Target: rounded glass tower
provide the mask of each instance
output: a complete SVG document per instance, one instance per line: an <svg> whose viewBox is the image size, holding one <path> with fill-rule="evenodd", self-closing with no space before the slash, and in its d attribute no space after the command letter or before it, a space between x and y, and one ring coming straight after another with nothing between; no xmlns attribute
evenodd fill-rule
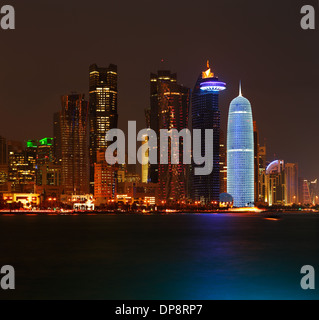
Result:
<svg viewBox="0 0 319 320"><path fill-rule="evenodd" d="M253 125L252 109L249 100L243 97L240 91L240 95L231 102L229 112L228 120L227 143L227 192L233 196L235 207L254 207L254 148Z"/></svg>

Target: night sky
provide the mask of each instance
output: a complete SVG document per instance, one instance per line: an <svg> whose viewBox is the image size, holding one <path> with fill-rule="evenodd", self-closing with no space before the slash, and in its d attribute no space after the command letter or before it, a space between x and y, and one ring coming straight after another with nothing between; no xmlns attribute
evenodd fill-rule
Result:
<svg viewBox="0 0 319 320"><path fill-rule="evenodd" d="M151 1L63 0L10 0L0 3L14 5L16 12L16 30L8 31L0 30L0 134L8 139L23 140L52 136L52 115L60 109L60 95L75 92L84 92L88 99L88 67L93 63L106 67L111 63L117 64L119 73L119 128L126 128L128 120L137 120L139 129L145 127L144 109L149 106L149 74L163 68L176 72L180 83L193 88L199 74L206 66L206 60L210 59L213 70L220 80L227 82L227 91L222 93L220 103L223 129L226 125L229 104L238 94L238 81L242 81L243 95L251 101L254 118L257 122L261 137L261 144L266 138L268 150L268 160L279 158L289 162L298 162L302 175L309 179L319 178L318 159L319 155L318 138L319 107L318 103L319 75L319 23L315 30L302 30L300 26L300 8L308 3L315 6L317 17L319 12L318 2L313 0L258 1L254 0Z"/></svg>

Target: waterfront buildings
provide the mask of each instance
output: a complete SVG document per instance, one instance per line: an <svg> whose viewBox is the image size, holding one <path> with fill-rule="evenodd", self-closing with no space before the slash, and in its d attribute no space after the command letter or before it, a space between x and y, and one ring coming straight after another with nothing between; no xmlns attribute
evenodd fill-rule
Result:
<svg viewBox="0 0 319 320"><path fill-rule="evenodd" d="M88 149L87 140L88 118L88 103L85 99L84 94L71 94L63 96L61 100L62 110L59 114L59 124L56 126L60 128L60 133L56 136L61 139L56 144L60 146L61 150L62 178L63 193L70 194L74 193L79 194L88 192Z"/></svg>
<svg viewBox="0 0 319 320"><path fill-rule="evenodd" d="M227 143L227 192L232 195L235 207L254 207L254 141L253 126L253 121L251 105L247 98L242 97L241 89L238 97L233 100L230 105L228 120Z"/></svg>
<svg viewBox="0 0 319 320"><path fill-rule="evenodd" d="M115 128L117 128L118 122L118 115L117 111L118 99L118 94L117 81L118 77L116 65L110 64L109 67L100 67L95 64L92 64L89 69L89 119L90 123L89 128L89 147L90 169L90 192L94 193L94 167L97 160L97 151L105 151L107 145L105 137L108 130Z"/></svg>
<svg viewBox="0 0 319 320"><path fill-rule="evenodd" d="M286 204L289 205L295 204L299 203L298 188L298 179L299 175L298 164L294 163L286 163L285 166L285 172L286 192Z"/></svg>
<svg viewBox="0 0 319 320"><path fill-rule="evenodd" d="M192 198L196 201L200 201L204 204L208 204L219 201L220 187L220 121L219 98L220 92L226 89L226 84L219 81L217 76L215 76L210 67L208 61L207 66L207 70L201 73L195 85L192 95L192 129L201 129L201 150L202 154L205 154L205 129L214 129L213 152L213 172L209 175L198 176L194 175L194 164L192 167L192 172L191 177L192 181L191 185L192 191Z"/></svg>
<svg viewBox="0 0 319 320"><path fill-rule="evenodd" d="M260 161L259 148L259 134L257 126L256 121L253 121L254 135L254 199L256 204L259 200L259 196L260 192L259 187L259 172L260 166L259 159Z"/></svg>
<svg viewBox="0 0 319 320"><path fill-rule="evenodd" d="M223 130L220 130L220 194L228 193L227 192L227 155L226 142L226 138Z"/></svg>
<svg viewBox="0 0 319 320"><path fill-rule="evenodd" d="M96 163L94 165L94 197L98 204L105 203L111 199L115 199L117 192L117 176L118 166L116 165L111 166L106 162L105 157L105 152L101 151L97 151Z"/></svg>
<svg viewBox="0 0 319 320"><path fill-rule="evenodd" d="M149 164L149 150L148 150L142 155L142 159L141 170L142 172L141 177L141 181L142 183L146 183L148 182ZM142 145L146 145L149 139L149 137L147 136L145 136L143 137L144 141L142 141Z"/></svg>
<svg viewBox="0 0 319 320"><path fill-rule="evenodd" d="M151 94L151 106L149 112L146 112L146 120L149 124L150 128L156 132L158 140L157 157L160 160L160 129L175 129L179 131L188 127L190 100L190 90L187 88L177 83L177 76L169 71L162 70L155 74L151 74L150 84ZM159 200L165 203L175 202L181 200L186 199L188 186L187 171L190 167L186 164L183 164L183 141L180 140L175 147L180 149L177 155L179 158L179 164L172 164L171 160L172 144L172 140L169 140L168 147L168 164L151 164L149 167L149 182L159 184Z"/></svg>
<svg viewBox="0 0 319 320"><path fill-rule="evenodd" d="M274 160L267 166L266 171L265 179L266 183L266 195L265 199L266 203L270 206L275 205L286 205L287 201L286 177L285 172L285 165L284 160Z"/></svg>

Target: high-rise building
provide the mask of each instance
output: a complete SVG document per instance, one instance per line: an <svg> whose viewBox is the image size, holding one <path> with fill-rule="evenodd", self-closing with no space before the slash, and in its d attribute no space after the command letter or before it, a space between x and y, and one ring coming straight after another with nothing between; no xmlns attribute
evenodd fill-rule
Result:
<svg viewBox="0 0 319 320"><path fill-rule="evenodd" d="M12 186L12 190L16 192L33 192L36 180L36 161L37 155L36 151L37 149L36 145L31 145L28 141L26 149L22 148L22 144L14 142L10 142L9 145L8 163L9 167L8 172L8 179Z"/></svg>
<svg viewBox="0 0 319 320"><path fill-rule="evenodd" d="M65 194L86 194L88 191L88 166L87 168L88 158L87 132L88 116L88 103L83 94L72 94L63 96L61 100L62 104L62 110L60 114L60 133L56 136L60 137L60 141L57 141L57 145L61 145L62 181L63 190Z"/></svg>
<svg viewBox="0 0 319 320"><path fill-rule="evenodd" d="M89 98L90 136L90 145L89 149L90 163L90 190L93 194L94 188L94 165L97 160L97 151L105 151L107 144L105 137L108 130L115 128L117 128L118 122L118 115L117 111L118 97L117 81L118 77L116 65L110 64L109 67L99 67L95 64L90 66L89 73L90 71L89 80L89 92L90 98Z"/></svg>
<svg viewBox="0 0 319 320"><path fill-rule="evenodd" d="M308 180L302 177L299 177L298 188L299 186L299 203L303 205L308 205L312 203L312 202L309 185Z"/></svg>
<svg viewBox="0 0 319 320"><path fill-rule="evenodd" d="M160 129L175 129L179 131L188 128L189 111L190 103L190 89L178 84L176 74L173 74L169 71L158 71L158 74L151 74L151 105L150 112L145 113L150 117L145 121L149 121L150 127L157 135L158 140L157 147L157 159L160 159ZM149 180L153 183L159 183L159 199L167 203L172 202L181 201L186 198L187 192L187 185L188 181L187 176L188 165L183 164L183 141L179 141L176 146L172 146L172 140L169 140L168 147L168 164L149 165ZM171 152L174 147L179 148L179 164L172 164L171 159Z"/></svg>
<svg viewBox="0 0 319 320"><path fill-rule="evenodd" d="M259 180L258 187L259 191L258 200L259 203L264 204L267 202L265 201L266 195L266 169L267 165L266 158L266 145L263 146L259 145L258 151L259 157Z"/></svg>
<svg viewBox="0 0 319 320"><path fill-rule="evenodd" d="M8 172L7 153L7 145L6 138L0 136L0 185L6 183L8 179Z"/></svg>
<svg viewBox="0 0 319 320"><path fill-rule="evenodd" d="M168 86L172 83L177 83L177 75L170 72L170 71L161 70L156 74L151 73L150 80L150 108L145 110L146 123L147 127L155 131L157 135L158 141L157 145L159 145L159 133L161 128L159 126L159 90L161 85L167 84ZM158 183L159 178L158 173L159 175L158 169L159 171L158 164L150 164L149 169L149 181L152 183ZM158 152L158 159L159 157L159 150Z"/></svg>
<svg viewBox="0 0 319 320"><path fill-rule="evenodd" d="M141 167L142 173L141 177L142 183L147 183L148 181L149 161L149 150L148 150L143 154L142 155L142 162ZM142 145L144 145L148 142L149 138L150 137L146 136L142 138L145 140L143 142L142 140Z"/></svg>
<svg viewBox="0 0 319 320"><path fill-rule="evenodd" d="M260 163L259 146L259 134L257 126L256 121L253 121L254 135L254 196L255 202L256 204L259 200L259 172L260 166L259 161Z"/></svg>
<svg viewBox="0 0 319 320"><path fill-rule="evenodd" d="M61 134L61 111L59 112L54 113L53 120L53 132L54 136L53 141L54 163L59 164L61 164L62 160L62 156L61 141L62 143Z"/></svg>
<svg viewBox="0 0 319 320"><path fill-rule="evenodd" d="M7 145L6 138L5 138L1 136L0 137L0 165L4 165L7 164Z"/></svg>
<svg viewBox="0 0 319 320"><path fill-rule="evenodd" d="M208 61L207 66L207 70L200 75L195 85L192 96L192 129L201 129L201 153L205 155L205 129L213 129L214 138L213 139L213 172L209 175L204 175L200 176L194 175L194 170L192 170L192 190L193 200L200 201L203 203L209 203L219 201L220 187L220 121L219 98L220 92L226 89L226 84L219 81L217 76L212 72Z"/></svg>
<svg viewBox="0 0 319 320"><path fill-rule="evenodd" d="M299 178L298 171L298 164L294 163L286 163L285 166L285 170L286 194L286 203L287 205L296 204L299 202L298 195L298 176Z"/></svg>
<svg viewBox="0 0 319 320"><path fill-rule="evenodd" d="M220 194L225 193L227 193L227 157L226 142L226 138L223 130L220 130Z"/></svg>
<svg viewBox="0 0 319 320"><path fill-rule="evenodd" d="M267 167L265 173L265 181L266 189L265 202L267 202L269 206L276 205L286 205L287 203L286 175L285 170L285 165L284 160L273 160Z"/></svg>
<svg viewBox="0 0 319 320"><path fill-rule="evenodd" d="M318 179L314 179L316 180L309 181L309 188L311 200L312 204L315 205L319 204L319 194L318 183Z"/></svg>
<svg viewBox="0 0 319 320"><path fill-rule="evenodd" d="M228 120L227 147L227 192L233 196L235 207L254 207L254 141L253 124L252 109L249 100L243 97L240 88L240 93L238 97L233 100L230 105Z"/></svg>
<svg viewBox="0 0 319 320"><path fill-rule="evenodd" d="M105 152L101 151L98 151L95 165L94 188L94 196L96 200L97 205L100 205L102 203L108 203L106 202L112 199L115 199L116 195L117 187L117 173L118 167L114 165L113 166L108 164L105 159Z"/></svg>

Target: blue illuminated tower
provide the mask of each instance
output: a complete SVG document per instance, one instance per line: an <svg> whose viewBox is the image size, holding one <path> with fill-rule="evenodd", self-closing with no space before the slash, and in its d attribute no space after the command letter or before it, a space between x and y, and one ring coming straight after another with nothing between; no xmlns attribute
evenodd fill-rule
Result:
<svg viewBox="0 0 319 320"><path fill-rule="evenodd" d="M253 124L252 109L249 100L243 97L240 89L240 95L232 101L230 105L228 120L227 145L227 192L233 196L235 207L254 207L254 147Z"/></svg>
<svg viewBox="0 0 319 320"><path fill-rule="evenodd" d="M203 156L205 153L205 129L213 129L214 138L213 139L213 171L210 175L194 176L194 165L192 172L192 199L206 204L219 201L220 187L220 121L219 98L219 93L227 88L225 82L220 82L211 70L208 62L206 71L202 72L197 81L192 96L192 129L201 129L201 152Z"/></svg>

